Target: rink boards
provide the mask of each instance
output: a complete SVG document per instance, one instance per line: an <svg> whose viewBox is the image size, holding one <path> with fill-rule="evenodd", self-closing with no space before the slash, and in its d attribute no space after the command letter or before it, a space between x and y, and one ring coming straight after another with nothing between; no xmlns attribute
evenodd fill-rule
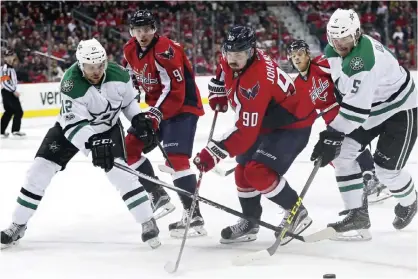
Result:
<svg viewBox="0 0 418 279"><path fill-rule="evenodd" d="M54 116L58 114L61 102L61 100L58 81L53 83L23 84L19 84L17 90L21 94L20 98L24 112L24 117L31 117ZM207 84L213 76L200 76L196 78L196 82L201 94L203 104L208 104L208 93ZM416 71L411 71L411 73L416 83L418 79ZM4 110L0 95L0 116ZM146 107L145 103L141 102L141 107ZM289 74L294 78L297 74Z"/></svg>

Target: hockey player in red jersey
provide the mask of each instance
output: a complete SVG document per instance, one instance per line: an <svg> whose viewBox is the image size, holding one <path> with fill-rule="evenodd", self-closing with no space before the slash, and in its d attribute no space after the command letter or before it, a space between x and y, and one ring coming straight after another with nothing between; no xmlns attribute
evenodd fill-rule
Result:
<svg viewBox="0 0 418 279"><path fill-rule="evenodd" d="M156 34L155 20L151 12L147 10L139 10L130 18L130 32L132 37L123 48L126 68L130 70L137 84L145 93L145 101L150 106L147 116L152 119L157 139L150 142L144 142L141 137L130 127L126 140L128 164L139 171L150 175L154 175L151 163L142 154L150 151L156 146L156 140L161 140L164 148L175 172L172 176L174 185L178 187L193 193L196 186L196 175L190 168L189 159L192 154L193 143L198 119L204 112L199 91L196 85L191 65L186 57L182 46L166 37ZM180 221L168 225L172 237L182 237L189 213L192 200L188 197L180 196L184 208L183 217ZM152 196L156 207L161 203L166 204L169 200L169 196L160 186L154 185L146 181L140 181ZM206 235L203 219L198 204L191 218L191 223L189 235L194 236Z"/></svg>
<svg viewBox="0 0 418 279"><path fill-rule="evenodd" d="M286 213L281 226L283 225L298 199L298 194L290 186L284 177L285 173L299 153L304 149L308 142L311 130L311 126L317 115L315 111L309 103L301 103L302 99L297 96L292 79L278 67L277 63L255 47L256 40L254 31L250 27L236 26L229 31L223 46L224 55L218 68L216 77L209 82L209 101L212 109L219 108L224 113L228 108L228 101L235 114L236 123L220 140L211 140L206 147L196 155L194 162L199 169L206 172L210 170L222 159L228 157L236 157L238 164L235 170L235 179L240 203L244 215L259 219L262 212L260 201L262 194L271 201L284 208ZM237 224L224 228L221 233L221 243L228 243L255 240L259 229L257 225L245 219L240 219ZM295 216L290 231L296 233L300 233L308 227L312 222L305 207L301 205ZM292 238L286 237L281 244L287 244Z"/></svg>
<svg viewBox="0 0 418 279"><path fill-rule="evenodd" d="M337 102L334 92L335 88L331 76L328 61L325 57L321 55L311 59L309 46L304 40L295 40L288 46L287 51L288 57L290 61L299 74L294 81L298 94L308 94L315 109L323 111L332 105ZM368 195L368 199L369 203L377 202L386 199L391 196L385 185L380 184L378 179L375 174L373 158L368 148L366 148L357 159L361 168L366 191ZM327 125L337 116L339 109L339 105L322 116Z"/></svg>

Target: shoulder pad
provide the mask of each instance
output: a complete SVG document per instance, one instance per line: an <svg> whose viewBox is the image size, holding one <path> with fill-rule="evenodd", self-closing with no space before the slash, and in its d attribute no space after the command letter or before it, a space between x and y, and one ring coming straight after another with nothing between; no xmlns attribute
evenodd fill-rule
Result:
<svg viewBox="0 0 418 279"><path fill-rule="evenodd" d="M104 82L117 81L126 83L130 80L130 76L128 70L127 70L121 66L113 62L109 62L106 71L106 78Z"/></svg>
<svg viewBox="0 0 418 279"><path fill-rule="evenodd" d="M123 47L124 50L130 46L133 45L135 45L135 41L136 39L137 38L134 37L130 38L128 42L127 41Z"/></svg>
<svg viewBox="0 0 418 279"><path fill-rule="evenodd" d="M312 60L313 63L318 65L322 67L328 67L328 68L330 67L327 59L325 55L320 55L318 56L313 59Z"/></svg>
<svg viewBox="0 0 418 279"><path fill-rule="evenodd" d="M79 98L84 96L87 91L91 86L83 76L76 62L70 68L66 70L60 84L60 91L61 93L70 97L74 99Z"/></svg>
<svg viewBox="0 0 418 279"><path fill-rule="evenodd" d="M360 72L365 71L370 71L374 67L375 63L375 57L372 42L368 38L363 36L356 47L352 50L350 54L343 59L342 69L345 74L350 77Z"/></svg>
<svg viewBox="0 0 418 279"><path fill-rule="evenodd" d="M327 44L324 50L324 54L327 58L336 57L340 57L337 52L333 49L334 48L330 46L332 45Z"/></svg>
<svg viewBox="0 0 418 279"><path fill-rule="evenodd" d="M178 43L171 40L166 37L162 36L160 36L155 46L155 55L160 61L171 60L178 54L176 52L180 51L179 45L181 47Z"/></svg>

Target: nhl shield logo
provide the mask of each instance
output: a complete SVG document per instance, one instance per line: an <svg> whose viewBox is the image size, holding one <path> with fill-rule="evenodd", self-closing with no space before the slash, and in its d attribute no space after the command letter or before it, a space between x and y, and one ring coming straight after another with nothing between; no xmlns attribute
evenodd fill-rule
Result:
<svg viewBox="0 0 418 279"><path fill-rule="evenodd" d="M353 58L352 58L350 62L350 66L353 70L357 71L363 68L364 67L364 63L362 58L360 57L355 57Z"/></svg>

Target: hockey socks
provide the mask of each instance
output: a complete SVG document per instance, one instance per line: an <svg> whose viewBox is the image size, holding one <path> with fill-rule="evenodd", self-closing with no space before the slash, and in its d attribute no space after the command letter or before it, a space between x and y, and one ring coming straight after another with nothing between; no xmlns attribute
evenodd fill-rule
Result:
<svg viewBox="0 0 418 279"><path fill-rule="evenodd" d="M152 177L155 177L154 171L151 163L147 157L142 156L140 160L137 162L131 165L130 167L136 170L141 173L148 175ZM150 193L154 191L158 185L154 183L142 178L138 178L139 181L143 186L148 193Z"/></svg>
<svg viewBox="0 0 418 279"><path fill-rule="evenodd" d="M196 176L192 170L190 169L186 169L188 170L179 171L174 173L173 176L173 184L177 187L187 191L187 192L194 193L196 187L197 181ZM181 201L185 210L190 208L192 203L192 199L189 197L183 195L179 195Z"/></svg>

